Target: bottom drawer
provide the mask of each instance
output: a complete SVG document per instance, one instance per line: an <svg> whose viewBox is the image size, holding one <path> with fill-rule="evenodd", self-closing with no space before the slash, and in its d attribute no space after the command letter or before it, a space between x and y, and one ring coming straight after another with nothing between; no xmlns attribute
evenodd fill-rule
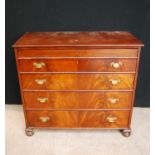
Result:
<svg viewBox="0 0 155 155"><path fill-rule="evenodd" d="M129 117L130 111L126 110L122 110L110 111L112 110L104 111L94 110L92 111L83 110L75 111L42 111L36 110L38 111L26 111L27 120L29 128L30 127L44 127L63 128L127 128L129 124Z"/></svg>

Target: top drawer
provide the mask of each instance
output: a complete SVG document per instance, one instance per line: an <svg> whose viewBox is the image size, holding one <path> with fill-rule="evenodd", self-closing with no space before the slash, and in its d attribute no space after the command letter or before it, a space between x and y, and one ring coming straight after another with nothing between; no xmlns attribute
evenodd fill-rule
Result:
<svg viewBox="0 0 155 155"><path fill-rule="evenodd" d="M17 52L17 56L18 58L29 57L43 57L41 58L50 57L137 57L138 54L138 50L136 49L89 49L65 50L58 50L44 49L26 48L20 48Z"/></svg>

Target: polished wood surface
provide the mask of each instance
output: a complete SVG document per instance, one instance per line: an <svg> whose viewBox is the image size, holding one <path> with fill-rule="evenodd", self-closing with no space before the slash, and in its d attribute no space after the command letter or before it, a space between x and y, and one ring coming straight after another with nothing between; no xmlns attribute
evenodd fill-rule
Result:
<svg viewBox="0 0 155 155"><path fill-rule="evenodd" d="M130 92L89 92L85 91L87 92L24 92L24 100L26 108L27 109L74 109L105 109L126 108L130 109L131 108L132 94L134 93Z"/></svg>
<svg viewBox="0 0 155 155"><path fill-rule="evenodd" d="M43 33L41 32L27 33L16 42L13 46L15 50L16 61L22 99L26 125L26 135L31 136L34 134L33 129L38 127L57 128L106 128L121 129L124 136L129 136L131 132L130 127L134 102L140 55L140 50L143 45L141 42L128 32L117 32L47 32Z"/></svg>
<svg viewBox="0 0 155 155"><path fill-rule="evenodd" d="M65 128L79 128L83 127L88 128L126 128L128 127L128 123L129 111L118 111L120 110L112 111L86 111L88 110L82 111L41 111L37 110L39 111L26 111L27 119L28 117L28 122L30 127L46 127ZM46 119L45 121L42 119Z"/></svg>
<svg viewBox="0 0 155 155"><path fill-rule="evenodd" d="M62 50L55 50L48 48L20 48L19 50L18 48L17 55L18 59L23 59L38 58L42 57L43 58L63 57L65 58L68 57L130 57L137 57L138 55L138 50L136 48L134 49L115 49L116 48L112 49L78 49L70 50L72 49Z"/></svg>
<svg viewBox="0 0 155 155"><path fill-rule="evenodd" d="M106 31L90 32L92 31L88 32L32 32L26 33L12 46L15 47L48 47L59 46L63 47L68 46L96 46L94 47L99 46L103 47L108 45L111 46L143 46L142 42L135 38L131 33L123 31L115 31L111 32Z"/></svg>
<svg viewBox="0 0 155 155"><path fill-rule="evenodd" d="M133 89L134 75L135 74L22 74L21 76L23 89L28 89L32 90L36 89L41 90L107 90L111 89L114 90L121 89L119 90L128 89ZM113 81L117 83L113 85Z"/></svg>
<svg viewBox="0 0 155 155"><path fill-rule="evenodd" d="M35 59L27 60L29 59L19 60L19 71L24 72L121 72L119 71L130 72L135 71L136 67L136 59L99 59L90 59L86 58L86 59L47 59ZM38 68L37 65L40 65ZM115 66L116 64L116 68Z"/></svg>

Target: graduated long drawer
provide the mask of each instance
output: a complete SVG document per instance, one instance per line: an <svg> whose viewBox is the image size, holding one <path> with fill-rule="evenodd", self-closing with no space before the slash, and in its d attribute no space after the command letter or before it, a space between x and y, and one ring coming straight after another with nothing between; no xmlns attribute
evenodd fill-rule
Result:
<svg viewBox="0 0 155 155"><path fill-rule="evenodd" d="M85 110L81 111L42 111L36 110L38 111L26 111L28 126L33 127L46 127L65 128L78 128L82 127L89 128L128 128L129 124L129 119L130 111L126 110L118 111L120 110L112 111L89 111Z"/></svg>
<svg viewBox="0 0 155 155"><path fill-rule="evenodd" d="M56 92L47 92L41 91L41 92L25 91L27 92L23 92L23 94L25 106L26 109L103 109L122 108L131 108L132 104L132 97L133 93L129 91L130 92L95 92L97 91L91 92L64 92L60 91Z"/></svg>
<svg viewBox="0 0 155 155"><path fill-rule="evenodd" d="M18 60L19 62L19 71L22 72L123 72L135 72L136 68L136 64L137 60L135 59L119 59L113 58L109 59L97 58L98 59L90 58L67 58L69 59L61 58L56 58L54 59L24 59Z"/></svg>
<svg viewBox="0 0 155 155"><path fill-rule="evenodd" d="M119 89L120 90L129 89L133 89L134 82L134 78L135 74L21 74L22 88L22 89L39 90L115 90Z"/></svg>

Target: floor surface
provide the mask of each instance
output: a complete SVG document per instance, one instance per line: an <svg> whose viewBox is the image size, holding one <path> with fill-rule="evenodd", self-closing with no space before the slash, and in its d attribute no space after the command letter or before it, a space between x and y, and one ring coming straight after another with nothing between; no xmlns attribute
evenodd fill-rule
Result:
<svg viewBox="0 0 155 155"><path fill-rule="evenodd" d="M150 108L134 108L132 123L132 134L130 137L126 138L121 135L119 131L115 130L35 130L35 134L31 137L27 137L24 132L25 128L24 119L22 108L20 105L6 105L6 155L149 155L149 116Z"/></svg>

